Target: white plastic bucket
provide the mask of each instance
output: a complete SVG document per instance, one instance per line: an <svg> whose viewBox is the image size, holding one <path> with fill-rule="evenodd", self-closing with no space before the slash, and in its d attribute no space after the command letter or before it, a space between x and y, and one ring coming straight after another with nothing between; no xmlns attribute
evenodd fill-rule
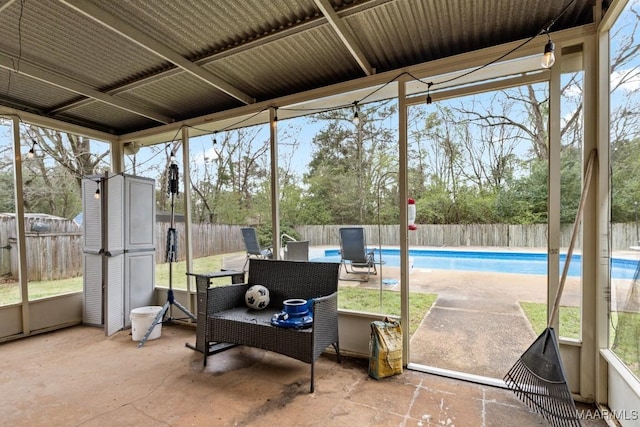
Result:
<svg viewBox="0 0 640 427"><path fill-rule="evenodd" d="M132 331L132 341L141 341L153 323L154 319L162 309L162 306L145 306L137 308L131 310L130 316ZM147 340L151 340L159 338L161 336L162 326L162 322L158 322L154 327Z"/></svg>

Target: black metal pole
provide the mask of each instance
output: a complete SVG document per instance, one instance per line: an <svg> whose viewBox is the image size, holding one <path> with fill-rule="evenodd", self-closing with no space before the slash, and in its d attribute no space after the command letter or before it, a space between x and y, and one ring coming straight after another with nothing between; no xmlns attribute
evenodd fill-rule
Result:
<svg viewBox="0 0 640 427"><path fill-rule="evenodd" d="M175 196L178 192L179 186L179 174L178 165L175 163L170 164L168 189L170 193L170 202L171 206L170 219L170 227L168 231L170 235L167 243L170 244L168 260L169 264L169 281L168 300L170 304L169 309L169 317L173 318L172 306L175 300L174 298L172 285L173 279L173 262L177 260L177 252L176 254L177 246L175 228Z"/></svg>
<svg viewBox="0 0 640 427"><path fill-rule="evenodd" d="M167 300L147 331L145 335L138 344L138 348L144 345L156 325L164 321L164 317L167 311L169 311L168 321L174 320L173 315L172 306L175 305L186 315L193 321L196 321L196 317L184 306L175 300L173 288L172 284L173 280L173 262L177 262L177 234L175 228L175 196L178 192L179 177L178 172L178 164L172 163L169 169L167 190L170 195L171 210L170 219L170 225L167 235L165 259L169 264L169 286Z"/></svg>

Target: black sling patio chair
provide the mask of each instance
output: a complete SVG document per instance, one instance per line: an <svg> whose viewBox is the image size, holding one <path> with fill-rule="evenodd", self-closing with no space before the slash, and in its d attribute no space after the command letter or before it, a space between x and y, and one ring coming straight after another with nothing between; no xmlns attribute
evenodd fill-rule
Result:
<svg viewBox="0 0 640 427"><path fill-rule="evenodd" d="M252 257L260 259L271 259L273 256L271 247L261 248L258 239L257 233L255 228L251 227L245 227L241 228L242 236L246 251L246 260L243 269L245 272L249 259Z"/></svg>
<svg viewBox="0 0 640 427"><path fill-rule="evenodd" d="M340 237L340 247L341 263L344 267L346 273L353 274L366 275L366 279L360 279L342 278L339 280L365 281L369 280L369 275L376 275L377 271L374 259L374 251L367 248L365 231L363 227L343 227L339 229Z"/></svg>

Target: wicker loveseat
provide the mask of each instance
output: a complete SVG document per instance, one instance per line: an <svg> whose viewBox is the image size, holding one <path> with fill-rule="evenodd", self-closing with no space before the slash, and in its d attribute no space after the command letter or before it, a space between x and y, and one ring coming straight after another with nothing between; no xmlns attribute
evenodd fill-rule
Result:
<svg viewBox="0 0 640 427"><path fill-rule="evenodd" d="M224 343L244 345L269 350L311 364L310 392L314 392L314 362L328 346L333 345L340 363L338 332L337 297L339 263L327 263L250 259L247 283L214 287L198 284L198 323L204 334L204 365L211 352L209 343ZM283 301L289 299L313 300L313 322L311 327L302 329L287 328L271 325L271 317L283 309ZM254 284L264 285L269 291L270 302L267 308L259 311L247 308L244 297L247 289Z"/></svg>

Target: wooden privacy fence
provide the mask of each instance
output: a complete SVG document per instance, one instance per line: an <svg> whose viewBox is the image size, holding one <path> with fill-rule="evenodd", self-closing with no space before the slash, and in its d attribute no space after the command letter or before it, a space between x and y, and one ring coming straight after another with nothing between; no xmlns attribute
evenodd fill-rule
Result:
<svg viewBox="0 0 640 427"><path fill-rule="evenodd" d="M82 255L82 233L34 233L30 232L25 235L26 251L27 278L31 281L55 280L78 276L82 274L83 264ZM18 252L16 239L12 237L9 241L11 249L11 276L17 279L18 273Z"/></svg>
<svg viewBox="0 0 640 427"><path fill-rule="evenodd" d="M28 274L29 280L43 280L65 278L79 275L82 271L81 247L82 229L75 221L43 214L30 214L25 214L26 247ZM15 236L17 235L16 230L15 214L3 212L0 216L0 276L8 275L17 279L18 265L18 254Z"/></svg>
<svg viewBox="0 0 640 427"><path fill-rule="evenodd" d="M244 251L244 245L241 236L240 225L197 224L192 224L192 257L197 258L218 254ZM166 243L168 231L170 224L165 222L158 222L156 229L156 262L161 263L165 262L166 256ZM184 223L177 223L175 226L177 238L177 253L179 261L186 259Z"/></svg>
<svg viewBox="0 0 640 427"><path fill-rule="evenodd" d="M547 224L514 225L504 224L482 224L448 225L419 224L417 230L409 232L409 245L414 246L447 246L456 247L465 246L519 248L547 248ZM310 241L310 245L320 245L339 246L339 228L348 225L309 225L294 227L302 239ZM630 246L639 246L640 227L636 224L629 223L611 224L611 250L616 251L628 251ZM399 245L399 225L353 225L364 227L368 245ZM560 244L561 248L568 248L570 242L573 224L565 224L561 226ZM577 247L582 247L582 240L580 234L575 242Z"/></svg>
<svg viewBox="0 0 640 427"><path fill-rule="evenodd" d="M542 224L522 225L494 224L442 225L419 225L417 230L409 232L409 244L413 246L450 246L454 247L463 246L510 247L547 248L547 226ZM326 245L339 246L339 229L348 225L309 225L307 226L295 226L296 230L304 240L309 240L311 245ZM399 245L399 234L400 230L398 225L364 225L366 237L368 245ZM571 225L562 226L562 233L561 237L562 245L568 246L572 229ZM576 244L580 244L579 238Z"/></svg>
<svg viewBox="0 0 640 427"><path fill-rule="evenodd" d="M81 231L72 232L61 231L49 233L42 233L26 232L26 248L28 279L32 281L53 280L81 276L83 271L83 235ZM193 224L192 229L192 256L196 258L217 254L244 251L244 246L239 225ZM18 279L18 255L15 226L15 221L11 220L12 228L7 226L3 227L0 221L0 240L0 275ZM156 263L164 263L166 256L166 240L170 224L158 221L156 229ZM184 223L175 224L177 240L177 252L179 262L186 259Z"/></svg>
<svg viewBox="0 0 640 427"><path fill-rule="evenodd" d="M474 247L535 248L543 249L547 247L547 226L542 224L522 225L490 224L470 224L466 225L419 225L417 230L409 232L409 245L414 246L453 247ZM35 281L60 279L82 275L82 234L75 224L52 224L50 233L27 232L26 243L28 278ZM239 225L193 224L192 229L192 257L197 258L218 254L245 251ZM17 278L18 256L15 238L15 220L0 217L0 275ZM344 225L311 225L294 227L300 236L314 246L340 246L338 229ZM611 248L615 251L623 251L638 245L638 228L635 223L613 224L611 228ZM399 225L365 225L368 246L382 245L397 246L399 242ZM156 263L164 263L166 255L166 240L170 223L158 222L156 229ZM186 258L184 223L176 223L176 230L178 249L178 261ZM561 226L561 248L568 248L572 224ZM577 247L582 247L580 236L576 243Z"/></svg>

